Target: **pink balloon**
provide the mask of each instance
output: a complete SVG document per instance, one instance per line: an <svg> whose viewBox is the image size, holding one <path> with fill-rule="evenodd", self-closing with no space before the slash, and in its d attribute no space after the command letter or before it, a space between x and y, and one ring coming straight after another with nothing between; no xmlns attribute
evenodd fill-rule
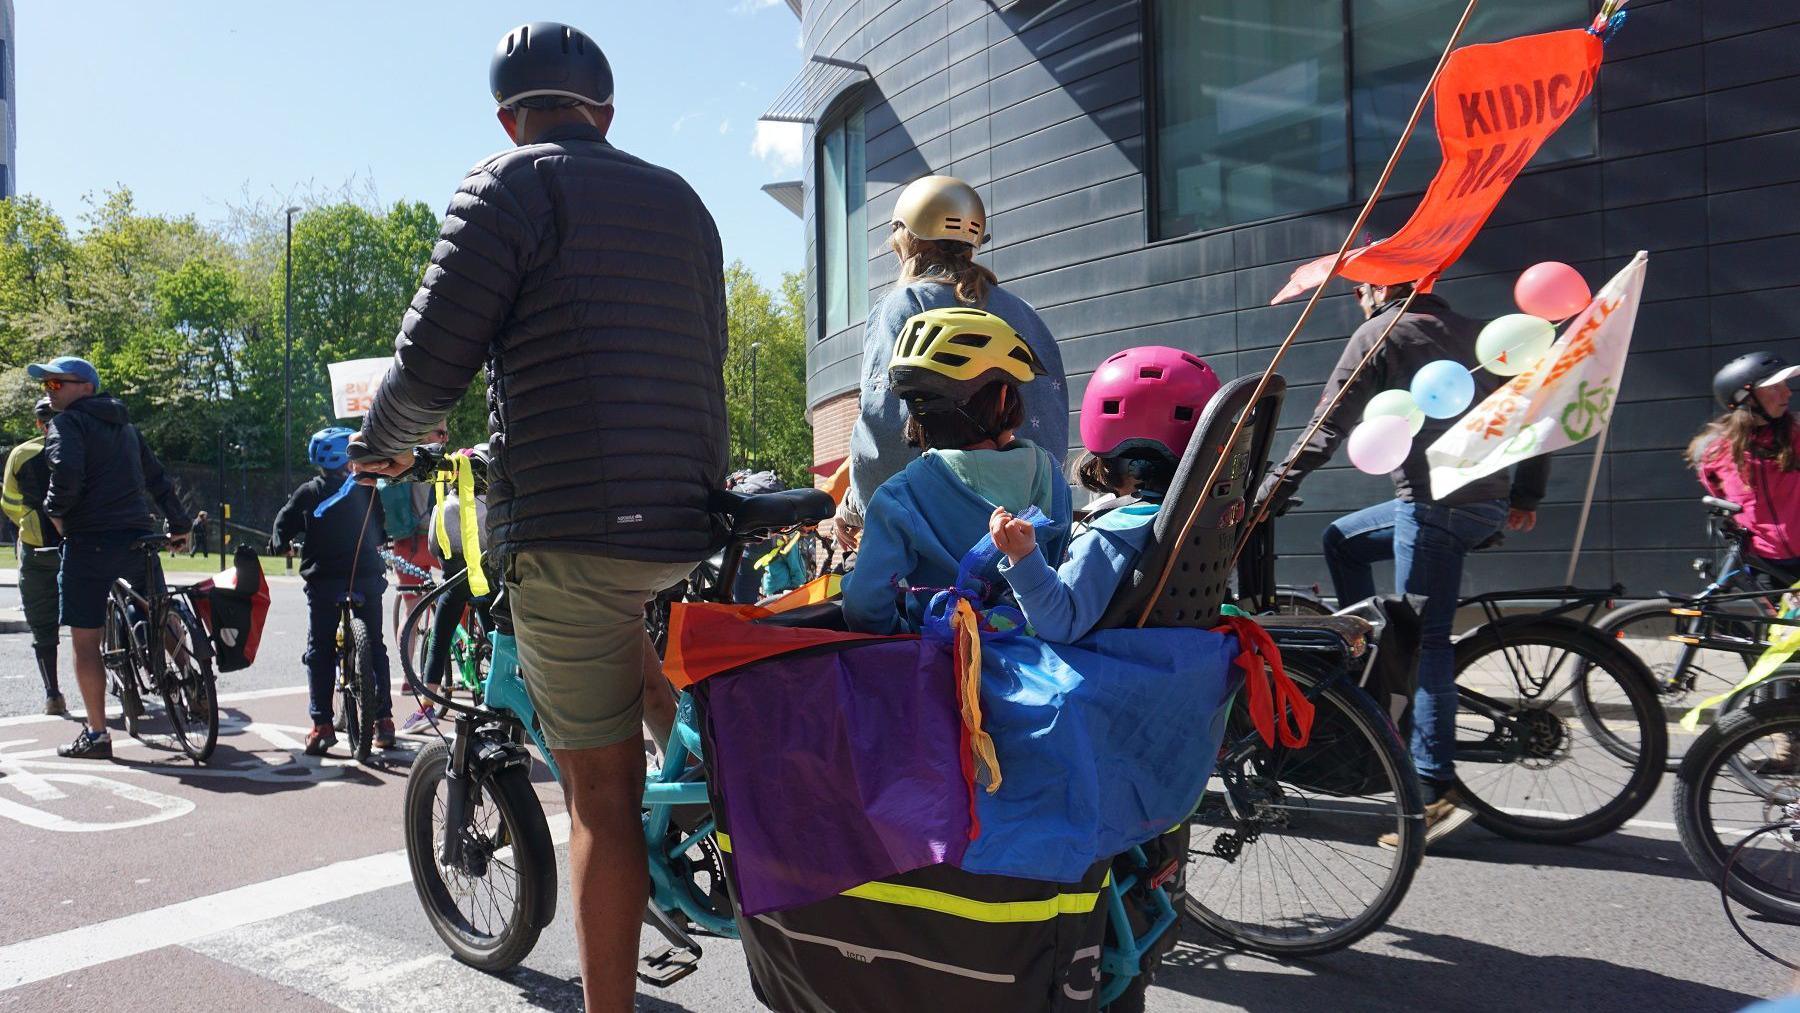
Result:
<svg viewBox="0 0 1800 1013"><path fill-rule="evenodd" d="M1372 416L1359 424L1352 431L1347 444L1348 456L1355 467L1366 473L1378 475L1391 473L1402 464L1410 452L1413 442L1408 419L1403 416Z"/></svg>
<svg viewBox="0 0 1800 1013"><path fill-rule="evenodd" d="M1588 284L1579 272L1569 265L1558 262L1542 262L1531 267L1522 273L1515 285L1515 301L1524 313L1554 321L1560 321L1574 316L1588 305L1592 297Z"/></svg>

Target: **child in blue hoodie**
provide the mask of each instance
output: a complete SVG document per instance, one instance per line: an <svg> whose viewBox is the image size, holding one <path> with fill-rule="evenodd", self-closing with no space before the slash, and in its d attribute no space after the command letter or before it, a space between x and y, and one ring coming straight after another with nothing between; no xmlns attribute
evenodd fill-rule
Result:
<svg viewBox="0 0 1800 1013"><path fill-rule="evenodd" d="M888 372L889 387L908 405L907 439L925 453L879 487L868 503L857 565L843 583L845 618L851 630L879 633L916 632L929 594L954 585L963 556L981 541L996 508L1018 514L1036 505L1050 520L1040 536L1046 552L1058 557L1066 539L1071 510L1069 490L1049 452L1014 435L1025 419L1018 387L1044 372L1040 363L1020 336L995 315L963 306L928 310L909 319L896 341Z"/></svg>
<svg viewBox="0 0 1800 1013"><path fill-rule="evenodd" d="M1150 345L1123 351L1106 360L1091 378L1082 399L1081 434L1088 452L1077 473L1085 489L1137 500L1103 514L1070 546L1069 559L1053 570L1049 556L1038 550L1035 528L1002 506L990 515L990 535L1006 559L998 566L1034 633L1046 642L1071 643L1089 632L1104 613L1152 537L1152 524L1207 404L1220 388L1219 378L1202 359L1178 349Z"/></svg>

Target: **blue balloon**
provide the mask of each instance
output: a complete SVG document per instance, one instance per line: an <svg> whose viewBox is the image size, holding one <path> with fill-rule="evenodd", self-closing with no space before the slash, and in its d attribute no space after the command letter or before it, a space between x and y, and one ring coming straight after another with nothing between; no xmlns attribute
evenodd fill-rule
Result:
<svg viewBox="0 0 1800 1013"><path fill-rule="evenodd" d="M1475 391L1474 379L1468 369L1455 361L1445 359L1431 362L1417 371L1411 385L1410 391L1419 409L1432 418L1443 419L1454 417L1468 408L1472 401Z"/></svg>

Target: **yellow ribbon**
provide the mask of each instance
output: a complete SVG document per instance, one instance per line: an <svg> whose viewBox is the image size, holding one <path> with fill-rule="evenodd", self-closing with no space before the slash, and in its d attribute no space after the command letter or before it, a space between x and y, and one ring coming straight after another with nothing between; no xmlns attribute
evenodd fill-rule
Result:
<svg viewBox="0 0 1800 1013"><path fill-rule="evenodd" d="M487 597L490 589L482 564L482 553L479 536L479 523L474 498L474 477L472 461L466 453L455 454L457 491L459 511L459 524L464 556L466 560L470 591L474 597Z"/></svg>
<svg viewBox="0 0 1800 1013"><path fill-rule="evenodd" d="M1703 711L1716 708L1738 693L1763 681L1788 662L1795 653L1800 652L1800 627L1783 627L1782 632L1772 638L1770 645L1742 680L1730 689L1704 700L1686 713L1680 723L1683 729L1691 732L1696 729ZM1800 591L1800 582L1796 582L1788 594L1784 595L1779 613L1781 618L1790 619L1800 613L1800 604L1795 597L1795 591Z"/></svg>
<svg viewBox="0 0 1800 1013"><path fill-rule="evenodd" d="M452 554L452 545L450 541L442 510L445 500L445 493L447 482L441 479L433 480L435 499L433 514L433 526L436 539L442 553L447 557Z"/></svg>
<svg viewBox="0 0 1800 1013"><path fill-rule="evenodd" d="M777 543L771 550L753 563L753 570L766 570L775 559L789 550L796 544L802 535L800 530L796 529Z"/></svg>
<svg viewBox="0 0 1800 1013"><path fill-rule="evenodd" d="M981 666L981 650L978 615L966 599L958 598L950 620L955 644L953 654L958 671L961 717L970 737L970 746L976 762L976 776L979 781L986 774L986 793L995 794L1003 781L993 739L983 730L980 700Z"/></svg>

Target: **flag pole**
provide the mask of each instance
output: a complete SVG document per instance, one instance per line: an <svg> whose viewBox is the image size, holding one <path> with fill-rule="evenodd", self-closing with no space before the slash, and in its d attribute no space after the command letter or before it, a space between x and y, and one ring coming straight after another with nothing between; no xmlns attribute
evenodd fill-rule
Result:
<svg viewBox="0 0 1800 1013"><path fill-rule="evenodd" d="M1449 37L1440 58L1427 81L1382 173L1346 235L1324 280L1316 287L1298 318L1264 370L1245 410L1239 417L1225 443L1226 448L1234 446L1266 390L1278 366L1313 312L1329 283L1339 270L1390 179L1449 59L1462 33L1471 20L1479 0L1469 0ZM1173 571L1177 555L1170 555L1134 624L1140 628L1147 623ZM1217 484L1231 455L1228 451L1217 458L1203 488L1210 489ZM1177 543L1185 542L1198 518L1204 499L1185 517Z"/></svg>
<svg viewBox="0 0 1800 1013"><path fill-rule="evenodd" d="M1602 460L1610 427L1610 412L1607 421L1603 424L1596 438L1594 457L1589 476L1574 538L1564 586L1575 587L1575 575L1595 495Z"/></svg>

